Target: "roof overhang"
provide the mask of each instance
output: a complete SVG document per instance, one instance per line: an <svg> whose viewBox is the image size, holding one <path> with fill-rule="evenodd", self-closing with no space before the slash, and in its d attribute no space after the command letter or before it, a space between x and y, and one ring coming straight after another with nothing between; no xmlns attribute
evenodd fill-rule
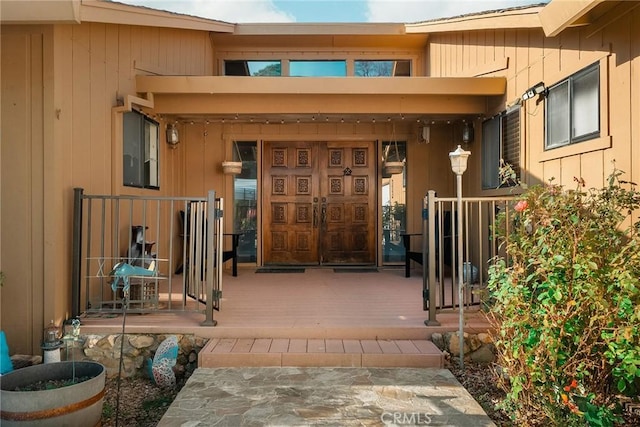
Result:
<svg viewBox="0 0 640 427"><path fill-rule="evenodd" d="M517 8L471 14L462 16L412 24L405 24L407 34L426 33L437 33L450 32L471 31L493 29L516 29L541 28L540 20L538 14L543 8L543 6L534 6L530 7Z"/></svg>
<svg viewBox="0 0 640 427"><path fill-rule="evenodd" d="M161 114L372 114L485 114L487 106L486 98L492 96L503 96L506 88L505 77L450 78L415 77L407 78L380 77L376 78L344 77L340 78L258 77L216 76L136 76L137 92L153 94L155 103L154 110Z"/></svg>
<svg viewBox="0 0 640 427"><path fill-rule="evenodd" d="M127 5L122 3L100 0L1 0L0 5L0 18L3 24L55 24L91 22L173 28L217 32L234 32L235 24L218 21L144 7Z"/></svg>
<svg viewBox="0 0 640 427"><path fill-rule="evenodd" d="M30 1L18 0L2 0L0 3L0 16L3 24L35 24L58 23L80 23L80 16L81 0L34 0Z"/></svg>
<svg viewBox="0 0 640 427"><path fill-rule="evenodd" d="M539 14L541 24L547 37L553 37L557 35L567 28L573 26L590 24L588 13L599 5L607 0L552 0L549 4L542 9Z"/></svg>

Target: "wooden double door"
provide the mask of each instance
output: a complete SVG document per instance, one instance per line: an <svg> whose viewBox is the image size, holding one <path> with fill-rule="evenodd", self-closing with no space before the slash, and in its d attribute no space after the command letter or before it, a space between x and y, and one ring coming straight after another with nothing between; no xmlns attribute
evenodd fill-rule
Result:
<svg viewBox="0 0 640 427"><path fill-rule="evenodd" d="M265 264L294 265L308 265L375 264L376 233L376 162L374 142L266 142L263 153L263 212L264 216L263 251Z"/></svg>

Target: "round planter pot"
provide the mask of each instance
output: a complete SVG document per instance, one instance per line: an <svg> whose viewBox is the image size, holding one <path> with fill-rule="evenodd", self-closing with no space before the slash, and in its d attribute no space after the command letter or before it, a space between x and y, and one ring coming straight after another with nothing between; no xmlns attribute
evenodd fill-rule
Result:
<svg viewBox="0 0 640 427"><path fill-rule="evenodd" d="M103 401L105 390L105 367L100 363L89 361L76 362L66 361L53 363L36 365L18 369L0 377L0 400L1 404L0 417L0 423L3 427L20 426L97 426L101 424ZM91 377L88 380L68 386L48 390L28 391L11 391L40 381L61 380L72 380L75 371L76 378Z"/></svg>

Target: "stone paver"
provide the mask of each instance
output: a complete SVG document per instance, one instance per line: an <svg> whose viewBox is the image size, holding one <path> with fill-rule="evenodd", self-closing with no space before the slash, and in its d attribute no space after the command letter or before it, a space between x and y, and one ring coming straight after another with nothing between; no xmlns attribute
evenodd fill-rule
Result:
<svg viewBox="0 0 640 427"><path fill-rule="evenodd" d="M448 370L417 368L343 368L250 367L246 368L200 368L195 371L159 423L158 427L255 426L413 426L419 425L469 427L495 426L479 405Z"/></svg>

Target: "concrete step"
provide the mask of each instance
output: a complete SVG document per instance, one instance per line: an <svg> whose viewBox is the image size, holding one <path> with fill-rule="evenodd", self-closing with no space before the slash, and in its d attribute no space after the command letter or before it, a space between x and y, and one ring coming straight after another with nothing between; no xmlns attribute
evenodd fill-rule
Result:
<svg viewBox="0 0 640 427"><path fill-rule="evenodd" d="M212 338L199 354L198 361L199 367L252 367L281 366L304 367L421 367L442 368L444 364L444 355L431 341L402 339L398 340L318 339L260 338Z"/></svg>

